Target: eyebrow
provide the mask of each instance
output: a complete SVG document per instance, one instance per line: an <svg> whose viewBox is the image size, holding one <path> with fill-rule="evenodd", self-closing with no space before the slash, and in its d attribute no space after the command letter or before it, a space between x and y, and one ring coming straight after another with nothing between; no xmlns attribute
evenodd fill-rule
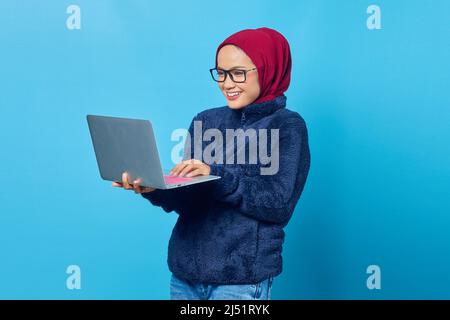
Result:
<svg viewBox="0 0 450 320"><path fill-rule="evenodd" d="M228 70L232 70L238 68L248 68L245 66L235 66L233 67ZM216 68L221 69L225 70L225 69L219 66Z"/></svg>

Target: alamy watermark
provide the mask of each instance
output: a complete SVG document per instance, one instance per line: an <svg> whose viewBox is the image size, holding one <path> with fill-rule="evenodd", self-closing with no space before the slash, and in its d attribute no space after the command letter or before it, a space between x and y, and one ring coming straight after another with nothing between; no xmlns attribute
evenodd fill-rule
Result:
<svg viewBox="0 0 450 320"><path fill-rule="evenodd" d="M193 158L202 161L207 164L261 164L260 171L260 175L276 175L279 169L279 129L259 129L249 128L245 130L240 128L236 129L225 129L225 138L219 129L213 128L208 129L203 132L202 127L202 121L194 121L193 126L193 138L187 129L178 129L174 130L171 136L171 141L180 141L172 149L171 155L173 163L179 163L182 159L181 152L184 148L184 154L190 156L193 150ZM209 143L203 148L203 142Z"/></svg>
<svg viewBox="0 0 450 320"><path fill-rule="evenodd" d="M366 273L370 275L369 276L366 281L366 285L369 290L373 290L375 289L380 290L381 288L381 270L380 266L376 265L369 265L366 270Z"/></svg>
<svg viewBox="0 0 450 320"><path fill-rule="evenodd" d="M70 274L69 275L66 280L66 288L70 290L80 290L81 288L81 268L77 265L69 265L66 269L66 274Z"/></svg>
<svg viewBox="0 0 450 320"><path fill-rule="evenodd" d="M72 30L77 30L81 29L81 10L79 6L77 5L72 4L67 7L66 12L69 15L66 20L66 25L67 29Z"/></svg>
<svg viewBox="0 0 450 320"><path fill-rule="evenodd" d="M377 5L373 4L367 7L366 13L371 15L367 18L366 23L366 25L369 30L379 30L382 28L381 25L381 8Z"/></svg>

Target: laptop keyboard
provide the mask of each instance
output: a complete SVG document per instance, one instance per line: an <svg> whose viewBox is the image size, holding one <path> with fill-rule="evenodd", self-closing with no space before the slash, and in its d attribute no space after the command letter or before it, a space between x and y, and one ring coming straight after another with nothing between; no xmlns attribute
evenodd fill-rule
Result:
<svg viewBox="0 0 450 320"><path fill-rule="evenodd" d="M188 182L193 180L192 178L180 177L174 176L164 175L164 179L166 184L174 184Z"/></svg>

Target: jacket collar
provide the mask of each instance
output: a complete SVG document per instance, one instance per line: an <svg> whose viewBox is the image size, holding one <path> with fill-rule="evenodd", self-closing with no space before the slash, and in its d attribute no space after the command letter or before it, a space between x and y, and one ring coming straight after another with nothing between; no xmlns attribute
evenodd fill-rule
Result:
<svg viewBox="0 0 450 320"><path fill-rule="evenodd" d="M239 109L232 109L232 111L236 113L236 115L240 117L242 121L248 122L249 121L254 122L275 112L280 109L285 108L286 104L286 97L284 94L275 98L275 99L259 103L254 103L250 104L243 108Z"/></svg>

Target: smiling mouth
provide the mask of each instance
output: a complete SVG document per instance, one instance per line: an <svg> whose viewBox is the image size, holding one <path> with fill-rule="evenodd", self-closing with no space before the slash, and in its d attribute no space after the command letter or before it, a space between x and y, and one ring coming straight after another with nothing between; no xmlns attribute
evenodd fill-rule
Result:
<svg viewBox="0 0 450 320"><path fill-rule="evenodd" d="M240 96L241 92L226 92L227 97L234 98Z"/></svg>

